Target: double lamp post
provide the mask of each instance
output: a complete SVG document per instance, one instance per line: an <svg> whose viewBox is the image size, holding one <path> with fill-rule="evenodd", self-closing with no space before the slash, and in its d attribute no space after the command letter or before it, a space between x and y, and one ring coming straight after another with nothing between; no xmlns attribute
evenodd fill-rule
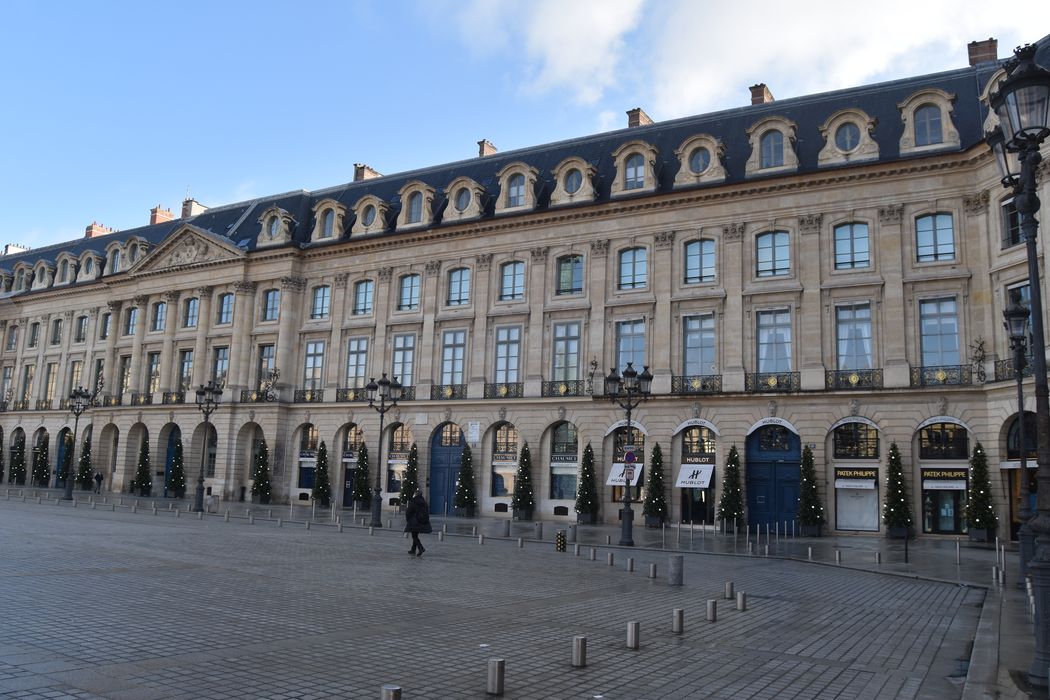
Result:
<svg viewBox="0 0 1050 700"><path fill-rule="evenodd" d="M622 376L614 367L605 379L605 395L614 403L620 406L626 413L626 442L625 455L623 508L621 512L621 533L620 546L634 546L633 531L632 489L635 473L631 420L632 411L650 396L653 376L645 365L640 375L633 367L633 362L628 362Z"/></svg>
<svg viewBox="0 0 1050 700"><path fill-rule="evenodd" d="M370 526L377 528L382 527L381 513L382 509L382 454L384 421L386 412L395 407L402 394L402 387L396 376L391 381L384 372L378 382L372 377L366 387L366 391L370 407L379 413L379 448L377 452L376 476Z"/></svg>

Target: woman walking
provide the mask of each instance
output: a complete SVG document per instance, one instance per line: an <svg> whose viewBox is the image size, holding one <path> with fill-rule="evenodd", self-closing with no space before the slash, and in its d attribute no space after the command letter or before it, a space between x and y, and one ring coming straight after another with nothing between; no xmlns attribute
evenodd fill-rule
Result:
<svg viewBox="0 0 1050 700"><path fill-rule="evenodd" d="M405 531L412 534L412 548L407 552L420 558L426 550L419 539L419 533L430 533L432 530L429 517L429 507L420 490L416 491L406 507L406 522Z"/></svg>

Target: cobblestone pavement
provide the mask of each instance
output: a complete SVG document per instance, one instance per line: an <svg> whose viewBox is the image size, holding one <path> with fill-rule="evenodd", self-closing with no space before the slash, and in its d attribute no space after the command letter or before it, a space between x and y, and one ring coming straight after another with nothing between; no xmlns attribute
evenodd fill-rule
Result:
<svg viewBox="0 0 1050 700"><path fill-rule="evenodd" d="M378 698L384 682L402 686L404 698L484 698L488 659L506 659L506 698L653 698L959 698L986 589L774 558L685 554L685 586L667 585L668 553L652 549L622 550L581 546L581 554L555 552L549 531L545 542L486 539L426 536L427 555L409 558L400 530L326 526L241 518L197 517L164 510L78 506L0 498L0 696L32 698ZM588 636L588 667L577 670L569 664L573 635ZM748 595L748 610L741 612L721 597L728 579ZM641 649L626 649L626 622L640 622ZM672 609L685 608L685 633L671 634ZM717 622L705 622L706 600L719 599ZM627 555L635 556L635 572L626 571ZM649 563L657 564L657 579L647 578Z"/></svg>

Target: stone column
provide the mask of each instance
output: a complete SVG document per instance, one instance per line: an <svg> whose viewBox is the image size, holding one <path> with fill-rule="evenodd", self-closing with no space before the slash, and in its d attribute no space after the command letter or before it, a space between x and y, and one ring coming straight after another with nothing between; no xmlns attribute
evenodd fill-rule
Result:
<svg viewBox="0 0 1050 700"><path fill-rule="evenodd" d="M379 376L382 371L390 371L392 367L392 349L387 347L389 340L387 333L387 324L395 307L395 295L392 291L391 286L393 267L383 267L378 270L375 290L374 309L376 321L372 346L369 351L366 377Z"/></svg>
<svg viewBox="0 0 1050 700"><path fill-rule="evenodd" d="M992 270L992 265L986 254L989 250L988 242L992 240L989 224L988 210L989 196L988 190L963 198L964 209L966 216L959 226L958 240L962 243L971 240L979 243L965 248L970 269ZM976 329L1001 329L1002 315L996 311L1005 307L1005 299L1003 306L998 306L996 299L998 275L975 275L969 285L969 297L959 308L971 314L970 321L962 327ZM984 337L983 357L975 357L976 353L971 354L969 359L979 360L979 367L984 370L986 378L994 379L994 336ZM975 343L978 333L970 333L970 342ZM976 234L970 235L968 230L972 227L976 229ZM978 378L975 374L973 381L978 384Z"/></svg>
<svg viewBox="0 0 1050 700"><path fill-rule="evenodd" d="M208 344L208 333L212 322L211 313L211 304L213 293L213 286L204 286L196 289L199 299L197 326L194 348L194 358L191 389L202 385L207 381L209 374L209 360L207 356Z"/></svg>
<svg viewBox="0 0 1050 700"><path fill-rule="evenodd" d="M179 306L180 293L175 291L165 293L165 301L167 305L167 313L162 344L159 389L160 393L174 391L176 386L175 377L177 360L175 356L174 339L177 327L180 321Z"/></svg>
<svg viewBox="0 0 1050 700"><path fill-rule="evenodd" d="M671 305L673 270L673 251L676 235L676 231L666 231L655 234L653 262L650 268L649 273L656 302L652 324L647 339L647 346L653 350L648 354L650 371L654 375L652 392L658 394L668 394L671 390L671 379L674 369L671 365L672 353L672 344L669 340L677 335L672 327Z"/></svg>
<svg viewBox="0 0 1050 700"><path fill-rule="evenodd" d="M441 264L438 260L426 262L422 288L423 326L419 345L416 399L429 398L431 384L441 383L441 377L434 374L435 354L440 351L440 339L435 337L435 317L439 302L438 298ZM476 342L477 338L471 338L471 342Z"/></svg>
<svg viewBox="0 0 1050 700"><path fill-rule="evenodd" d="M122 301L109 301L107 305L107 311L110 315L109 330L105 347L104 377L105 395L116 396L119 388L118 383L114 380L117 371L116 350L116 342L120 329L120 317L122 306Z"/></svg>
<svg viewBox="0 0 1050 700"><path fill-rule="evenodd" d="M818 342L807 342L811 338L821 338L821 321L822 317L820 267L821 262L820 237L823 214L812 214L799 217L799 241L797 259L800 281L803 287L800 306L795 310L793 341L797 349L796 356L799 360L801 389L823 390L825 386L824 365L822 357L822 344Z"/></svg>
<svg viewBox="0 0 1050 700"><path fill-rule="evenodd" d="M256 288L255 282L241 281L234 284L235 300L234 327L230 345L230 365L229 378L230 400L239 400L240 391L247 388L250 370L252 339L251 333L255 318L254 303Z"/></svg>
<svg viewBox="0 0 1050 700"><path fill-rule="evenodd" d="M329 398L334 398L336 389L343 386L345 378L345 363L342 354L343 343L342 334L342 326L346 316L346 306L348 279L348 273L340 273L335 276L330 319L331 326L328 344L325 387L332 389Z"/></svg>
<svg viewBox="0 0 1050 700"><path fill-rule="evenodd" d="M95 349L97 338L97 323L99 315L99 310L97 307L89 310L87 316L88 319L85 340L84 365L81 376L81 385L88 391L93 393L96 389L94 373Z"/></svg>
<svg viewBox="0 0 1050 700"><path fill-rule="evenodd" d="M295 360L295 350L298 343L298 334L296 324L301 308L301 295L306 285L306 280L301 277L288 276L281 279L281 308L279 318L279 328L276 352L276 367L280 374L278 386L294 389L297 381L293 364Z"/></svg>
<svg viewBox="0 0 1050 700"><path fill-rule="evenodd" d="M743 288L747 273L749 256L744 256L743 250L746 227L746 222L731 223L723 227L723 278L722 282L725 293L724 307L720 315L718 331L721 335L722 356L721 360L722 386L724 392L742 392L745 386L744 346L745 338L748 337L746 325L751 322L751 318L745 316L743 309Z"/></svg>
<svg viewBox="0 0 1050 700"><path fill-rule="evenodd" d="M906 308L903 266L905 252L902 229L903 205L891 204L878 208L879 228L872 237L879 240L878 252L882 278L886 280L879 329L898 328L900 332L885 332L881 341L885 352L884 369L884 388L910 387L910 369L907 357L907 340L912 334L906 331L907 325L912 319Z"/></svg>
<svg viewBox="0 0 1050 700"><path fill-rule="evenodd" d="M591 240L590 255L587 266L587 297L591 302L591 309L587 327L587 335L586 346L581 341L581 347L587 347L587 351L580 359L581 372L586 375L591 359L595 359L598 364L594 379L594 393L601 394L603 377L615 360L615 351L610 355L606 347L606 309L605 302L608 296L607 281L607 262L609 246L609 239Z"/></svg>
<svg viewBox="0 0 1050 700"><path fill-rule="evenodd" d="M132 393L142 392L143 388L142 376L143 354L142 349L149 310L149 297L145 295L140 295L133 298L133 304L138 310L134 331L128 391Z"/></svg>
<svg viewBox="0 0 1050 700"><path fill-rule="evenodd" d="M520 354L520 363L519 372L525 383L523 387L525 396L540 396L544 377L543 348L545 341L545 333L544 312L546 296L547 264L549 257L549 248L545 246L530 249L531 262L528 281L529 321L524 331L523 350Z"/></svg>
<svg viewBox="0 0 1050 700"><path fill-rule="evenodd" d="M63 333L61 345L61 353L59 361L58 374L56 381L56 406L63 400L68 398L71 392L68 384L70 380L70 346L74 330L74 313L66 310L63 314Z"/></svg>
<svg viewBox="0 0 1050 700"><path fill-rule="evenodd" d="M482 386L481 392L489 377L495 375L489 375L488 350L491 345L488 324L488 310L492 301L490 297L491 283L491 264L493 255L489 252L475 256L474 324L473 331L474 337L471 338L471 349L468 380L470 384Z"/></svg>

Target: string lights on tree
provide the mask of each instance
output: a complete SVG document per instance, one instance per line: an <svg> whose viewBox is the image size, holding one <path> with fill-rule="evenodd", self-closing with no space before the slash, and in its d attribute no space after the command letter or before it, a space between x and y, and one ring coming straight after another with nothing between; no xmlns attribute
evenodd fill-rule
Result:
<svg viewBox="0 0 1050 700"><path fill-rule="evenodd" d="M718 518L726 522L732 522L736 527L742 523L744 512L740 479L740 459L735 443L729 451L723 476L722 492L718 508Z"/></svg>
<svg viewBox="0 0 1050 700"><path fill-rule="evenodd" d="M801 527L813 530L812 534L819 535L821 526L826 522L823 505L820 501L812 450L807 444L803 449L800 472L800 485L798 518Z"/></svg>
<svg viewBox="0 0 1050 700"><path fill-rule="evenodd" d="M599 512L599 502L597 494L596 481L594 466L594 450L588 442L583 451L575 508L581 522L592 523L597 519Z"/></svg>
<svg viewBox="0 0 1050 700"><path fill-rule="evenodd" d="M887 485L883 517L885 525L889 528L911 528L912 515L902 468L901 457L897 444L893 442L889 447Z"/></svg>
<svg viewBox="0 0 1050 700"><path fill-rule="evenodd" d="M475 479L471 449L468 443L462 451L457 479L456 479L453 504L458 513L466 517L473 517L477 502L475 492Z"/></svg>
<svg viewBox="0 0 1050 700"><path fill-rule="evenodd" d="M970 462L970 488L966 510L968 527L971 531L971 538L986 541L994 536L998 521L991 495L991 489L986 455L980 442L977 442L973 450Z"/></svg>

